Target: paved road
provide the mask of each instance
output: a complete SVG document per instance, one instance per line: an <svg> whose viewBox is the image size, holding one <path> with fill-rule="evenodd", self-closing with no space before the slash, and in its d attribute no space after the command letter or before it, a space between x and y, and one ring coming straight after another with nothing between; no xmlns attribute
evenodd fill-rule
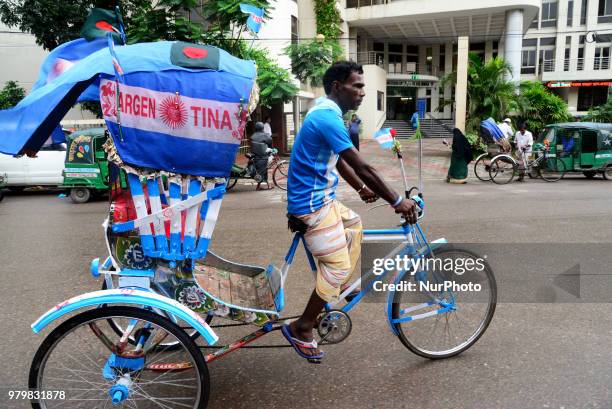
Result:
<svg viewBox="0 0 612 409"><path fill-rule="evenodd" d="M353 311L353 334L341 344L327 347L326 363L316 366L304 363L289 350L242 350L210 365L212 380L211 408L310 408L330 406L342 408L611 408L612 358L612 313L607 303L500 303L490 329L474 347L456 359L431 362L410 354L388 330L382 304L364 304ZM108 204L101 201L76 206L52 193L27 193L7 196L0 206L0 275L3 281L0 290L0 331L3 347L0 351L0 407L27 407L6 400L6 389L25 389L30 361L43 336L33 334L28 326L44 311L67 297L99 288L99 284L88 273L88 261L105 253L100 226ZM450 186L440 181L441 171L427 175L425 187L428 209L423 225L431 239L442 236L457 242L495 243L513 250L516 243L534 243L535 252L512 256L516 270L538 272L548 264L546 250L551 243L612 243L612 182L575 178L553 184L535 180L500 187L472 180L465 186ZM212 249L233 260L264 264L272 261L279 264L291 238L285 227L283 195L279 191L253 192L253 186L240 185L225 198ZM299 253L288 283L288 314L300 312L313 285L303 255ZM387 227L397 220L386 207L369 212L347 188L341 188L340 198L362 215L367 227ZM500 294L512 293L513 288L500 279ZM499 274L510 279L514 268L508 268ZM373 160L390 168L394 165L377 157ZM277 333L269 341L281 341Z"/></svg>

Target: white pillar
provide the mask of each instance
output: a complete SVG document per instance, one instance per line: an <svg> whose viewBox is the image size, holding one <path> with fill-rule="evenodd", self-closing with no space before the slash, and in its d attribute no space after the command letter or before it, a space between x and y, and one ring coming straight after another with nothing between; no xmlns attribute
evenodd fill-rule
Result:
<svg viewBox="0 0 612 409"><path fill-rule="evenodd" d="M467 83L469 40L468 36L458 37L457 75L457 81L455 89L455 127L465 133L466 114L467 102Z"/></svg>
<svg viewBox="0 0 612 409"><path fill-rule="evenodd" d="M485 43L485 62L487 62L493 58L493 41L491 40L487 40Z"/></svg>
<svg viewBox="0 0 612 409"><path fill-rule="evenodd" d="M506 27L505 36L504 59L512 67L511 74L511 79L516 82L520 81L521 69L521 58L523 29L523 10L512 10L507 12L506 13Z"/></svg>
<svg viewBox="0 0 612 409"><path fill-rule="evenodd" d="M445 76L453 71L453 43L448 41L445 45L445 64L444 71L445 69ZM444 89L444 100L451 100L452 93L451 84L447 84L447 85ZM451 106L447 104L444 109L444 118L449 119L452 117Z"/></svg>

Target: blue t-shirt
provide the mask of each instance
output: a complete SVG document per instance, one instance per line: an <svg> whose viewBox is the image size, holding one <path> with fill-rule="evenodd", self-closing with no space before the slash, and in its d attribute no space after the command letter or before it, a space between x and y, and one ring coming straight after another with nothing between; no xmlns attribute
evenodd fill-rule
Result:
<svg viewBox="0 0 612 409"><path fill-rule="evenodd" d="M338 174L336 170L336 164L341 152L353 147L347 130L343 122L341 110L336 103L326 98L321 98L313 108L309 111L293 145L290 162L288 180L288 213L295 215L302 215L314 212L333 200L338 182Z"/></svg>

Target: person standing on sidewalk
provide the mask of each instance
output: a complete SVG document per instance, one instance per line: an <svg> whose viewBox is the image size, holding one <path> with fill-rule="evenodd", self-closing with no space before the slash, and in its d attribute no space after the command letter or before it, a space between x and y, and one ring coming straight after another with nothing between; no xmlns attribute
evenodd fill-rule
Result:
<svg viewBox="0 0 612 409"><path fill-rule="evenodd" d="M349 123L348 130L349 128L349 135L352 142L354 146L358 151L359 149L359 143L360 127L361 121L356 114L353 114Z"/></svg>
<svg viewBox="0 0 612 409"><path fill-rule="evenodd" d="M473 155L471 146L465 136L458 128L454 128L453 131L451 162L448 172L447 179L446 179L448 183L461 184L467 183L468 167L469 162L473 159Z"/></svg>

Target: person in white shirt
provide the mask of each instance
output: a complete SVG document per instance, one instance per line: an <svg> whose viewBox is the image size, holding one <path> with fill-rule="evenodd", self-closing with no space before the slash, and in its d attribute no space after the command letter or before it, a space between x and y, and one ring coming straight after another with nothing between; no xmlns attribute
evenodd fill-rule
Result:
<svg viewBox="0 0 612 409"><path fill-rule="evenodd" d="M511 138L514 136L514 132L512 128L510 118L505 118L502 123L498 125L504 136L503 140L499 142L505 152L510 152L511 148L510 143Z"/></svg>
<svg viewBox="0 0 612 409"><path fill-rule="evenodd" d="M507 118L503 120L503 121L499 126L503 133L505 138L511 139L514 134L514 132L511 125L512 123L510 118Z"/></svg>
<svg viewBox="0 0 612 409"><path fill-rule="evenodd" d="M520 169L519 181L522 181L524 177L524 173L525 169L523 159L528 160L529 157L532 151L533 139L532 133L526 130L526 126L523 122L519 127L519 131L515 135L514 141L516 145L516 150L517 156L519 160L519 171Z"/></svg>
<svg viewBox="0 0 612 409"><path fill-rule="evenodd" d="M272 132L270 122L271 122L270 117L267 117L265 121L264 126L263 132L271 136L272 134Z"/></svg>

